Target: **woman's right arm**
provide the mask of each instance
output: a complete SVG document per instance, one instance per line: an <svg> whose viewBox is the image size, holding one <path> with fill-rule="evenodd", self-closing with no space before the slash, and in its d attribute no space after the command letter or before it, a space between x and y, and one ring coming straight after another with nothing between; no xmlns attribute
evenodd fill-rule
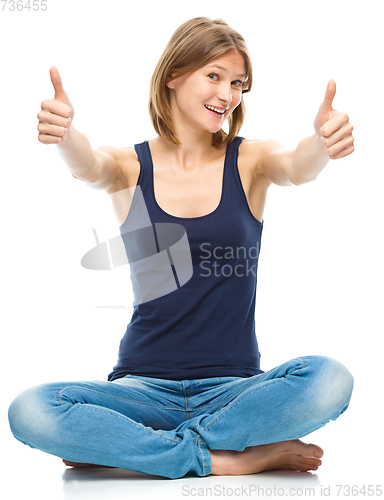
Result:
<svg viewBox="0 0 384 500"><path fill-rule="evenodd" d="M120 151L111 147L112 155L97 149L93 150L87 137L81 132L75 129L72 124L74 113L74 109L63 87L59 73L56 67L51 67L50 72L51 80L55 90L55 97L42 102L40 111L37 116L39 120L38 128L39 132L38 140L45 144L56 144L60 155L64 160L73 176L82 180L88 185L96 189L108 189L117 182L119 174L116 160Z"/></svg>

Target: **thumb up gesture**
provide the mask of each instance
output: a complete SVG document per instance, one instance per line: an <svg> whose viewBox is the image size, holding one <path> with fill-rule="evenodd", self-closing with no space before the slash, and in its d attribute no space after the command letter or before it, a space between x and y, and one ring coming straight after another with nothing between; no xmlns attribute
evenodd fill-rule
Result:
<svg viewBox="0 0 384 500"><path fill-rule="evenodd" d="M62 143L65 139L69 128L74 117L74 109L63 87L62 81L57 68L53 66L50 69L50 76L52 84L54 88L55 94L54 98L44 100L41 104L41 110L37 115L39 122L37 128L39 132L38 140L45 144Z"/></svg>
<svg viewBox="0 0 384 500"><path fill-rule="evenodd" d="M349 118L346 113L342 113L333 109L332 104L336 91L336 82L333 80L329 80L324 99L319 109L313 124L316 133L322 141L326 148L330 159L335 159L342 158L351 154L354 150L354 139L352 133L353 127L349 122Z"/></svg>

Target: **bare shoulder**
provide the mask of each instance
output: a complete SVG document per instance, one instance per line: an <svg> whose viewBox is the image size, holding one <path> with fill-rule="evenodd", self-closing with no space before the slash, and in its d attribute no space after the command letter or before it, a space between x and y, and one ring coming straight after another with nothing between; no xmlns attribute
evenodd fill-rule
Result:
<svg viewBox="0 0 384 500"><path fill-rule="evenodd" d="M122 149L120 166L121 174L126 182L128 187L136 186L140 171L140 165L139 160L134 147L129 146Z"/></svg>
<svg viewBox="0 0 384 500"><path fill-rule="evenodd" d="M263 179L268 185L268 179L264 179L263 170L263 159L272 145L269 143L270 139L244 139L241 143L239 149L239 165L248 173L254 182L257 178L258 182Z"/></svg>
<svg viewBox="0 0 384 500"><path fill-rule="evenodd" d="M106 145L96 148L112 157L115 163L117 172L114 183L106 190L107 194L112 194L116 192L136 185L140 170L140 164L136 153L133 147L127 146L129 147L118 148Z"/></svg>
<svg viewBox="0 0 384 500"><path fill-rule="evenodd" d="M242 152L249 169L251 169L253 179L263 180L267 187L273 183L280 185L289 185L293 183L286 180L289 164L293 151L289 151L282 143L274 139L269 138L267 139L258 139L254 140L244 139L240 147L244 144Z"/></svg>

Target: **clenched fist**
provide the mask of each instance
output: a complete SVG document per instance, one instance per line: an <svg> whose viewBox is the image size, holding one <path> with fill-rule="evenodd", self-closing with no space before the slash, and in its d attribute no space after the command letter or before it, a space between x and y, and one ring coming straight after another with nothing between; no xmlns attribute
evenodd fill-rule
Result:
<svg viewBox="0 0 384 500"><path fill-rule="evenodd" d="M53 66L50 69L50 76L55 92L54 98L44 100L41 104L41 110L37 115L39 122L37 128L39 132L38 140L45 144L57 144L62 143L65 139L69 128L74 117L74 109L63 87L62 81L57 68Z"/></svg>

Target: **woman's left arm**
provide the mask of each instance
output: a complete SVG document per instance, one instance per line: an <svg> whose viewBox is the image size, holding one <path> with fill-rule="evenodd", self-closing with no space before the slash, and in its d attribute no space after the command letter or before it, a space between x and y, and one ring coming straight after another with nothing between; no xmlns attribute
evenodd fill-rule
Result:
<svg viewBox="0 0 384 500"><path fill-rule="evenodd" d="M298 145L293 156L291 166L291 174L298 184L313 181L326 165L328 161L345 157L351 154L354 150L354 139L352 133L353 127L349 122L348 114L337 111L332 108L332 104L336 91L336 84L334 80L329 80L326 91L324 100L321 104L313 124L316 133L303 139Z"/></svg>

